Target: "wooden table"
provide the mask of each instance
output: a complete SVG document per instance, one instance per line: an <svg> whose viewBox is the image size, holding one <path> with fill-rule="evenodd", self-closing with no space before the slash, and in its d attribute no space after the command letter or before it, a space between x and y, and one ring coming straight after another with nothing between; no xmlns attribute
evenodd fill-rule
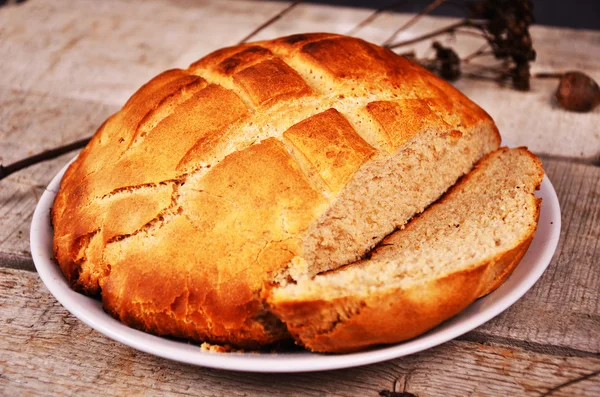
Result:
<svg viewBox="0 0 600 397"><path fill-rule="evenodd" d="M463 79L456 85L493 115L504 137L514 145L527 145L542 158L546 171L557 191L562 209L563 227L557 253L542 278L523 298L503 314L460 338L419 354L361 368L327 372L289 375L235 373L190 366L144 354L108 339L77 320L50 296L35 272L29 249L29 227L34 207L47 183L73 154L25 170L0 182L0 395L232 395L303 395L376 396L397 382L397 390L424 396L542 395L550 390L554 396L600 396L600 376L587 376L600 370L600 126L600 108L585 115L560 110L549 100L557 81L533 80L531 92L522 93L483 82ZM147 1L28 1L22 4L10 4L0 8L0 156L5 165L33 153L89 135L143 83L158 72L171 67L183 67L212 50L235 43L288 4L275 2L163 0ZM600 82L600 32L542 27L533 27L532 34L538 58L533 71L583 70ZM302 4L255 37L259 39L305 31L348 32L371 11ZM385 13L355 34L380 44L394 29L408 20L408 15ZM427 17L398 38L408 38L453 20ZM477 43L474 38L462 37L453 44L464 55ZM423 51L428 44L419 44L417 51Z"/></svg>

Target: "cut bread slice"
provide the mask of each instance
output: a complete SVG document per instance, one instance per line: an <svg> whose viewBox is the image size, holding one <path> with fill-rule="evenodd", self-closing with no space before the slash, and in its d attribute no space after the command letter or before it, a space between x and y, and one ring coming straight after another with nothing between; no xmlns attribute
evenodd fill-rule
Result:
<svg viewBox="0 0 600 397"><path fill-rule="evenodd" d="M324 352L345 352L361 349L372 345L393 343L409 339L423 333L463 310L476 299L496 289L509 276L525 253L535 233L541 200L533 194L542 181L543 171L540 160L525 148L510 149L502 148L486 157L445 195L403 229L389 236L365 260L313 277L300 277L294 282L283 283L271 291L268 300L271 309L284 323L297 341L313 351Z"/></svg>

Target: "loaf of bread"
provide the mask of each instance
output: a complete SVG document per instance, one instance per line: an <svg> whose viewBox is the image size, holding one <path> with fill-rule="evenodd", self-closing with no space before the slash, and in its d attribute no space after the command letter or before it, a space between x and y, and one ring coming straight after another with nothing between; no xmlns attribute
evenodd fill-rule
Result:
<svg viewBox="0 0 600 397"><path fill-rule="evenodd" d="M105 310L128 325L151 333L254 349L291 337L288 328L312 349L342 351L368 344L392 341L383 310L372 330L381 329L381 338L369 337L364 344L314 340L314 332L326 328L331 318L314 319L314 328L299 325L312 306L329 316L339 310L335 300L323 300L323 308L303 292L304 280L359 260L386 237L438 199L484 156L497 149L501 140L493 121L484 111L443 80L390 51L355 38L329 34L306 34L225 48L200 59L185 70L166 70L139 89L121 110L107 120L65 174L52 211L55 256L66 278L76 290L101 297ZM440 319L436 317L403 334L401 338L417 334ZM482 291L478 290L449 310L453 313ZM351 339L352 326L338 330ZM271 296L271 289L285 284L283 288ZM265 300L270 297L277 316ZM302 300L293 301L297 291Z"/></svg>
<svg viewBox="0 0 600 397"><path fill-rule="evenodd" d="M307 277L282 285L272 291L269 303L276 314L283 320L294 337L311 350L322 352L344 352L361 349L373 345L397 342L412 338L432 328L461 311L477 298L487 294L501 285L514 269L528 248L536 230L541 199L535 198L534 191L539 187L544 173L539 160L524 148L510 149L503 148L489 155L437 202L413 220L403 229L392 234L364 260L311 278Z"/></svg>

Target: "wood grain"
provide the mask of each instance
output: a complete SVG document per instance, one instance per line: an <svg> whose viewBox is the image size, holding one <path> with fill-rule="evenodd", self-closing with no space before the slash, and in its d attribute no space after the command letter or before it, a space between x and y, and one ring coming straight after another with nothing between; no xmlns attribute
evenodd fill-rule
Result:
<svg viewBox="0 0 600 397"><path fill-rule="evenodd" d="M553 387L600 369L600 167L593 166L600 158L600 108L589 114L570 113L556 108L550 100L556 81L534 80L529 94L499 88L491 84L462 79L456 85L493 115L504 137L514 145L526 145L543 158L544 166L557 191L561 205L563 227L557 252L544 276L523 298L497 318L452 342L413 356L369 366L339 371L291 375L239 374L184 365L141 353L104 337L70 315L45 289L34 271L29 248L29 226L35 205L50 180L73 155L69 155L29 168L0 182L0 395L7 395L298 395L375 396L398 380L398 389L423 396L449 396L540 395ZM288 4L281 2L196 0L105 0L64 0L52 2L29 0L25 4L0 7L0 161L7 163L54 146L88 136L143 83L166 68L184 67L212 50L235 43ZM532 71L545 72L580 69L600 81L600 32L535 26L531 31L538 57ZM371 11L304 3L256 36L257 40L306 31L348 32ZM357 31L356 35L380 44L412 15L384 12L371 24ZM554 391L553 396L600 396L599 375ZM456 20L427 17L397 38L407 39ZM463 36L449 43L463 56L479 45L479 41ZM422 55L430 44L422 42L414 48Z"/></svg>
<svg viewBox="0 0 600 397"><path fill-rule="evenodd" d="M416 355L364 367L337 371L286 375L234 373L185 365L138 352L102 336L72 316L47 292L36 273L0 268L0 394L5 395L166 395L188 395L207 396L224 395L357 396L377 396L380 390L391 389L394 380L398 378L400 387L419 396L479 396L510 395L537 396L551 387L600 369L600 357L563 357L533 352L509 346L492 346L466 341L454 341ZM594 396L600 394L600 378L596 377L555 392L555 396Z"/></svg>
<svg viewBox="0 0 600 397"><path fill-rule="evenodd" d="M0 10L1 25L0 58L0 87L40 93L59 93L64 97L89 100L122 106L135 90L152 77L169 68L184 67L209 52L235 43L266 19L268 15L276 13L287 5L278 2L168 1L127 1L111 0L99 2L92 0L62 0L57 2L29 1L17 7L5 7Z"/></svg>
<svg viewBox="0 0 600 397"><path fill-rule="evenodd" d="M551 264L537 284L512 308L478 329L482 334L558 346L563 346L594 353L600 353L600 267L598 266L600 257L600 226L600 167L579 164L553 159L544 159L543 164L546 172L556 189L561 207L562 225L560 241Z"/></svg>
<svg viewBox="0 0 600 397"><path fill-rule="evenodd" d="M5 163L11 163L32 153L36 153L88 135L112 113L117 110L115 106L107 105L93 101L77 100L48 94L40 95L9 89L0 88L0 160ZM0 256L0 261L20 267L25 267L22 257L29 255L29 227L34 208L42 193L52 178L75 153L71 153L58 158L26 169L0 182Z"/></svg>

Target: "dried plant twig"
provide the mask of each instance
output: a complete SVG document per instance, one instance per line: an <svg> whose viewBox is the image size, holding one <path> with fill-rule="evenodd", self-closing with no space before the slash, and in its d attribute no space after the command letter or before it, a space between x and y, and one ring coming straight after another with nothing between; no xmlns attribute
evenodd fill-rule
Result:
<svg viewBox="0 0 600 397"><path fill-rule="evenodd" d="M483 32L476 30L460 29L458 29L451 33L455 34L466 35L478 38L482 38L488 40L488 36Z"/></svg>
<svg viewBox="0 0 600 397"><path fill-rule="evenodd" d="M399 1L383 7L377 9L373 12L367 17L346 33L346 35L353 35L361 29L371 23L382 13L393 9L405 3L405 1Z"/></svg>
<svg viewBox="0 0 600 397"><path fill-rule="evenodd" d="M242 44L248 41L260 32L281 18L303 1L301 0L297 0L265 22L259 26L237 43Z"/></svg>
<svg viewBox="0 0 600 397"><path fill-rule="evenodd" d="M53 159L67 153L84 147L92 137L88 137L56 148L45 151L10 164L6 166L0 164L0 180L20 170L41 162Z"/></svg>
<svg viewBox="0 0 600 397"><path fill-rule="evenodd" d="M464 19L448 26L422 35L409 40L386 44L387 48L396 48L409 45L439 36L458 33L474 35L485 40L486 44L462 60L453 49L434 42L433 47L436 51L435 57L431 59L424 59L414 58L414 60L447 80L451 81L460 77L462 65L468 63L474 58L485 56L492 56L503 63L492 68L494 76L499 80L511 80L513 89L526 91L530 89L530 62L535 60L536 55L529 32L529 28L533 22L533 4L531 0L514 0L510 1L488 0L465 2L467 13ZM433 7L438 6L443 2L435 1L422 12L410 21L409 25L430 12Z"/></svg>
<svg viewBox="0 0 600 397"><path fill-rule="evenodd" d="M457 29L461 27L470 26L478 26L477 23L469 20L463 20L447 26L420 36L404 41L383 45L387 48L392 49L404 46L409 45L422 41L436 37L440 35L453 32Z"/></svg>
<svg viewBox="0 0 600 397"><path fill-rule="evenodd" d="M533 77L538 78L544 78L559 79L563 77L564 73L537 73L533 75Z"/></svg>
<svg viewBox="0 0 600 397"><path fill-rule="evenodd" d="M462 61L464 63L469 63L471 59L475 58L484 54L487 54L486 51L489 47L489 43L487 42L480 47L475 51L465 57Z"/></svg>
<svg viewBox="0 0 600 397"><path fill-rule="evenodd" d="M541 397L545 397L549 396L560 389L596 376L600 374L600 370L587 374L579 377L568 381L551 388L539 396Z"/></svg>
<svg viewBox="0 0 600 397"><path fill-rule="evenodd" d="M387 39L383 42L382 46L387 46L392 43L392 42L400 32L401 32L412 26L425 16L429 14L448 0L436 0L431 3L420 13L416 15L399 28Z"/></svg>

